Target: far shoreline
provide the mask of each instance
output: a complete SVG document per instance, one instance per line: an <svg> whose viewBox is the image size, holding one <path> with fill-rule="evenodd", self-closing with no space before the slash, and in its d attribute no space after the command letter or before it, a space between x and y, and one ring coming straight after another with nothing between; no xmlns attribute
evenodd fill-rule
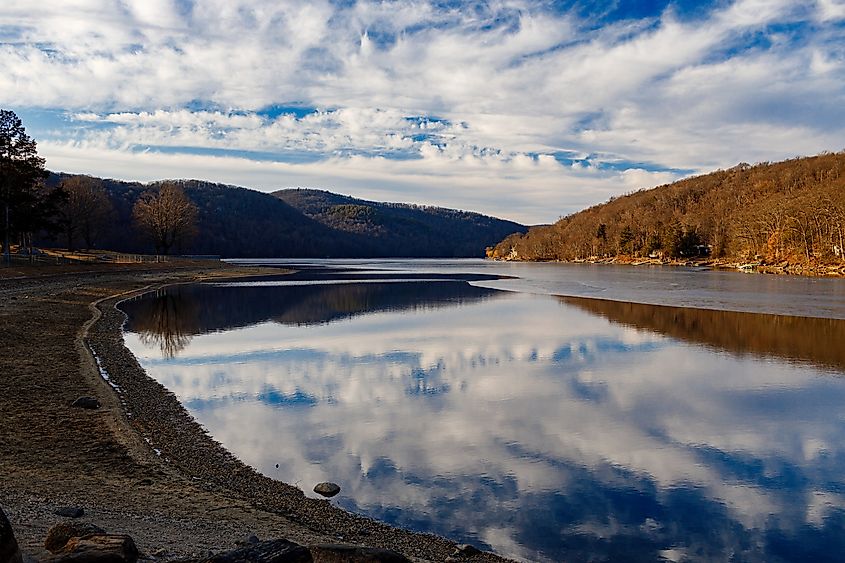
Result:
<svg viewBox="0 0 845 563"><path fill-rule="evenodd" d="M572 260L537 260L489 256L485 259L497 262L583 264L638 266L659 266L682 267L728 271L743 273L754 273L774 275L788 275L806 277L835 278L845 277L845 263L839 265L817 264L819 265L783 262L772 264L763 261L753 261L743 262L734 260L706 258L683 260L673 260L657 258L645 258L625 256L619 256L603 258L595 257Z"/></svg>

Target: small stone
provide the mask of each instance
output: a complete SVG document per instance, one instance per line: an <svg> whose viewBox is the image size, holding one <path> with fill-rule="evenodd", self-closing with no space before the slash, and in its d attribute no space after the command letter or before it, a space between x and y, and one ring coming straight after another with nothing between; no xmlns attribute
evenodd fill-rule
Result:
<svg viewBox="0 0 845 563"><path fill-rule="evenodd" d="M328 482L318 483L314 488L313 491L325 497L332 497L338 494L341 490L340 486L334 483Z"/></svg>
<svg viewBox="0 0 845 563"><path fill-rule="evenodd" d="M461 544L463 545L458 545L452 555L452 557L458 558L467 557L471 557L480 554L481 550L471 545L467 544Z"/></svg>
<svg viewBox="0 0 845 563"><path fill-rule="evenodd" d="M73 402L71 406L78 408L93 410L94 409L98 409L102 406L96 398L88 396L83 396L78 398Z"/></svg>
<svg viewBox="0 0 845 563"><path fill-rule="evenodd" d="M63 507L58 509L53 513L61 517L74 518L81 518L84 514L84 509L77 507Z"/></svg>
<svg viewBox="0 0 845 563"><path fill-rule="evenodd" d="M50 528L47 534L44 545L46 549L52 553L56 553L65 547L65 546L71 538L83 538L92 535L101 534L105 534L104 530L94 524L73 520L67 520L58 523Z"/></svg>

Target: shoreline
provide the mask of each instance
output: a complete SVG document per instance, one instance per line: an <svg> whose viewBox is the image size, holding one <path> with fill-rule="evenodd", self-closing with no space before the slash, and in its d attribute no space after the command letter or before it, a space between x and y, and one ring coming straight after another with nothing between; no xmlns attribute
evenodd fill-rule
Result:
<svg viewBox="0 0 845 563"><path fill-rule="evenodd" d="M790 275L808 277L837 278L845 277L845 263L838 265L828 265L824 264L810 265L781 262L774 264L762 262L740 262L733 260L707 258L684 260L672 260L656 258L637 258L626 256L617 256L605 258L591 257L586 259L572 260L535 260L515 258L496 258L490 257L486 259L503 262L546 263L577 264L596 264L638 266L661 266L703 268L721 271L765 274L776 275Z"/></svg>
<svg viewBox="0 0 845 563"><path fill-rule="evenodd" d="M301 544L340 543L390 549L418 561L442 561L454 554L457 543L434 535L411 532L340 509L327 500L309 499L296 487L263 476L221 447L187 412L172 393L148 376L123 343L124 313L114 306L121 301L175 283L192 283L206 276L222 279L261 274L259 269L216 265L212 268L100 271L45 278L0 279L4 344L15 342L15 334L5 334L15 319L24 331L19 336L51 326L61 332L62 357L39 347L39 342L17 342L18 346L33 347L32 360L13 372L0 406L10 422L0 433L0 446L14 445L0 461L0 472L8 477L0 494L0 504L9 516L24 554L40 558L46 554L41 543L50 525L62 520L50 510L59 505L85 507L86 519L111 531L131 534L144 554L159 553L149 560L170 560L234 549L238 541L253 533L262 539L286 538ZM97 396L103 406L95 412L69 408L69 402L81 395ZM461 559L471 561L503 561L496 555L486 553ZM70 354L76 355L75 378L66 370ZM34 391L40 396L37 410L26 404ZM39 438L31 448L27 442L34 425ZM14 370L14 349L3 366ZM21 306L20 300L30 301L40 292L34 307ZM46 329L46 338L60 336ZM67 334L68 325L75 325L73 334Z"/></svg>

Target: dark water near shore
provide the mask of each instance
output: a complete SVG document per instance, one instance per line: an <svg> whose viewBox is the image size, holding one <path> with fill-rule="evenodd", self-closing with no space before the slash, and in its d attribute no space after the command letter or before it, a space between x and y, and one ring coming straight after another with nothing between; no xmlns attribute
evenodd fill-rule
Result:
<svg viewBox="0 0 845 563"><path fill-rule="evenodd" d="M340 483L343 492L331 502L401 526L437 533L525 560L665 560L807 561L840 560L845 544L845 321L683 308L494 290L491 286L550 285L548 281L486 279L481 267L466 283L451 265L412 269L395 276L361 270L337 276L311 271L282 281L174 287L121 305L129 314L125 340L149 374L174 392L197 420L238 457L269 476L309 489L323 479ZM798 290L788 292L791 307L819 307L835 313L841 305L835 285L808 297L802 306ZM756 296L754 303L786 301L782 294Z"/></svg>

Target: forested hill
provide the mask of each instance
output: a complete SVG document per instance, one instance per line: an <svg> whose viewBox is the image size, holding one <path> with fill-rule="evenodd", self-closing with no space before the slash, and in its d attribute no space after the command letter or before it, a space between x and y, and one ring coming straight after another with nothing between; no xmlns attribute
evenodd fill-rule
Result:
<svg viewBox="0 0 845 563"><path fill-rule="evenodd" d="M407 255L420 256L483 256L485 247L497 242L507 235L518 232L526 232L526 228L520 224L470 212L444 208L397 203L383 203L357 199L320 190L306 189L286 189L273 193L276 197L333 231L346 233L348 240L353 241L363 254L370 256L400 256Z"/></svg>
<svg viewBox="0 0 845 563"><path fill-rule="evenodd" d="M442 209L428 221L402 223L390 216L384 218L385 234L369 232L354 233L322 223L274 195L244 188L193 180L175 181L197 208L196 234L173 249L174 253L218 255L229 257L483 257L485 248L512 232L528 230L521 225L479 215ZM127 252L155 252L152 243L139 232L133 221L132 209L140 196L158 185L108 180L100 180L115 210L108 223L97 236L95 247ZM417 240L402 234L405 229L429 233ZM69 175L52 174L47 185L57 185Z"/></svg>
<svg viewBox="0 0 845 563"><path fill-rule="evenodd" d="M508 237L491 250L490 255L496 258L530 260L574 260L622 257L652 257L683 259L706 256L728 260L764 262L771 264L842 264L845 239L845 156L845 152L751 166L746 164L623 196L563 218L553 225L533 228L525 235L518 234Z"/></svg>

